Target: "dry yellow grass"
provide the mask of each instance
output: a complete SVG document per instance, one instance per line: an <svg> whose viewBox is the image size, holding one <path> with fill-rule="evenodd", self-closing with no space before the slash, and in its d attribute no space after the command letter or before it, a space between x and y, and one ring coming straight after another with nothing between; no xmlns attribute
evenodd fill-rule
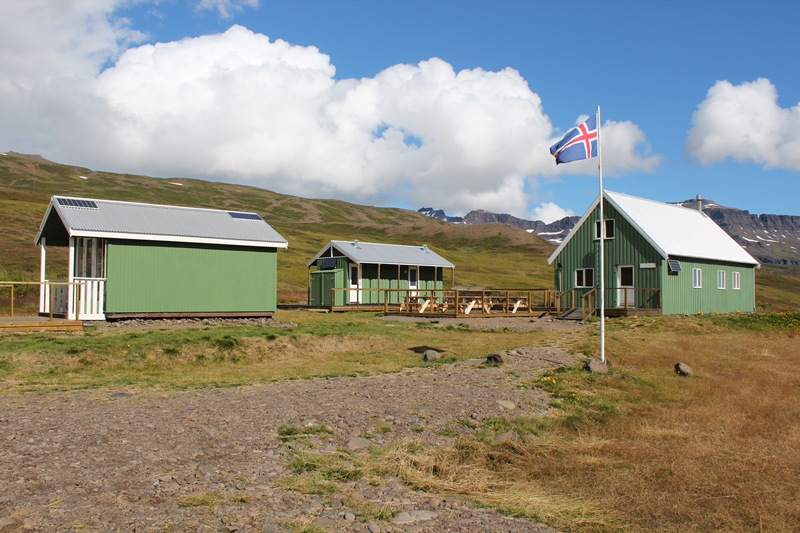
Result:
<svg viewBox="0 0 800 533"><path fill-rule="evenodd" d="M611 321L607 354L613 370L606 376L591 376L576 368L543 381L559 398L564 411L556 418L540 421L536 435L513 444L479 440L463 442L453 450L398 449L380 458L397 475L426 490L458 494L512 512L547 522L559 530L588 532L625 531L796 531L800 516L797 488L800 482L800 405L796 400L800 378L796 372L800 359L799 332L795 329L740 330L710 318L669 318ZM677 377L672 366L679 360L691 365L696 373L692 378ZM583 347L591 350L597 337L593 335Z"/></svg>

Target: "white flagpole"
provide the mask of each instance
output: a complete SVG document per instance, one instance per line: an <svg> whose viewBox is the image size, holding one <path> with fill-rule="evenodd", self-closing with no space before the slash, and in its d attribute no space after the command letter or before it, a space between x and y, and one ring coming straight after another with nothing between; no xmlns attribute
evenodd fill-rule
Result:
<svg viewBox="0 0 800 533"><path fill-rule="evenodd" d="M599 297L600 307L600 360L605 363L605 289L604 248L605 239L604 202L604 193L602 167L601 145L600 130L601 132L600 106L598 105L596 109L597 143L597 148L599 179L600 197L599 205L600 229L599 257L600 269L600 293Z"/></svg>

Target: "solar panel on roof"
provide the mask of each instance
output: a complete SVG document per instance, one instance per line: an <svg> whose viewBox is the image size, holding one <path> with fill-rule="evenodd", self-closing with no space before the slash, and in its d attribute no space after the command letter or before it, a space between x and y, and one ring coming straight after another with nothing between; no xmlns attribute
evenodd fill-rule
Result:
<svg viewBox="0 0 800 533"><path fill-rule="evenodd" d="M60 205L64 206L77 207L97 209L98 207L95 201L79 199L67 198L62 198L58 197L57 201Z"/></svg>
<svg viewBox="0 0 800 533"><path fill-rule="evenodd" d="M262 219L258 214L252 213L232 212L228 212L229 216L235 219L246 220L261 221Z"/></svg>
<svg viewBox="0 0 800 533"><path fill-rule="evenodd" d="M336 267L336 264L337 258L324 258L322 262L322 264L321 269L325 270L332 269Z"/></svg>
<svg viewBox="0 0 800 533"><path fill-rule="evenodd" d="M668 260L668 267L670 272L675 272L673 273L681 272L682 268L680 262L677 260Z"/></svg>

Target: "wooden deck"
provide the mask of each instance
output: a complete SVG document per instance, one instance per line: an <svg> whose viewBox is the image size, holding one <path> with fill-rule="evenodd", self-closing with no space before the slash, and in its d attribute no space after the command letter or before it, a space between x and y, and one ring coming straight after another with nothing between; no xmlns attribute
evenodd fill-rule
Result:
<svg viewBox="0 0 800 533"><path fill-rule="evenodd" d="M62 318L54 318L50 321L49 317L27 316L17 316L13 317L0 317L0 333L7 332L57 331L83 331L83 321L69 320Z"/></svg>
<svg viewBox="0 0 800 533"><path fill-rule="evenodd" d="M605 317L623 317L645 315L662 315L662 309L658 308L639 308L629 307L627 308L605 308ZM599 316L599 309L597 309L595 313Z"/></svg>

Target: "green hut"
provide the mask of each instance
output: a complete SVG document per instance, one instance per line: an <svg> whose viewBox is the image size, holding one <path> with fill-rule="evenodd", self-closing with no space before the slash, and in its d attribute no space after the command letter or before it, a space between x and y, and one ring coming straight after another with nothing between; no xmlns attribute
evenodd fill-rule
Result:
<svg viewBox="0 0 800 533"><path fill-rule="evenodd" d="M269 317L277 308L277 248L287 248L287 242L256 213L216 210L175 206L53 196L40 226L34 243L41 247L41 282L47 282L47 247L68 247L68 285L41 285L40 314L48 314L52 304L54 313L71 318L97 320L132 317Z"/></svg>
<svg viewBox="0 0 800 533"><path fill-rule="evenodd" d="M309 291L308 304L314 306L383 305L385 301L390 304L397 304L408 294L414 294L443 289L444 271L449 270L453 279L454 265L436 253L425 245L415 246L332 240L308 262L309 274ZM380 289L393 289L393 291L384 291Z"/></svg>
<svg viewBox="0 0 800 533"><path fill-rule="evenodd" d="M722 312L753 312L755 308L755 270L759 263L702 211L702 203L698 196L698 209L691 209L604 190L605 258L605 304L609 315L648 312L668 314L688 314ZM595 302L598 288L600 228L598 197L548 260L554 266L554 284L567 307L578 307L590 297Z"/></svg>

